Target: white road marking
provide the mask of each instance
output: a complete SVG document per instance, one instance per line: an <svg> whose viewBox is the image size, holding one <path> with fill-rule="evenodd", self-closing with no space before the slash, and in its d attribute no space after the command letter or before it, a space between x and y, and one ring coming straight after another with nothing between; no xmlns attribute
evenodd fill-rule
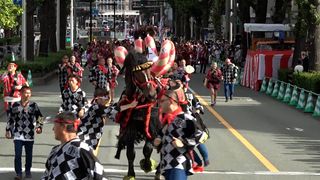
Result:
<svg viewBox="0 0 320 180"><path fill-rule="evenodd" d="M227 175L255 175L274 176L320 176L320 173L310 172L292 172L288 171L276 172L276 173L268 171L245 171L241 172L235 171L214 171L208 170L200 173L203 174L208 174ZM124 169L119 169L105 168L104 171L106 173L122 173L126 174L128 170ZM10 172L14 173L14 168L0 168L0 173ZM33 168L32 167L31 172L40 173L44 172L45 170L46 169L38 168ZM136 173L144 173L144 171L140 170L136 170ZM155 173L155 171L152 172Z"/></svg>

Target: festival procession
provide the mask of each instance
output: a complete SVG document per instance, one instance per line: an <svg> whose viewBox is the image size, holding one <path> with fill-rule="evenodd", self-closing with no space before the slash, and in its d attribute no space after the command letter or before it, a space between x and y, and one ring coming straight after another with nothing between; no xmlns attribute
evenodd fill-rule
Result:
<svg viewBox="0 0 320 180"><path fill-rule="evenodd" d="M174 1L140 0L135 1L121 0L54 0L29 1L23 0L1 0L0 5L0 130L0 179L80 180L141 180L152 179L156 180L217 179L227 180L268 179L319 179L320 157L320 57L317 52L319 36L317 15L320 4L315 2L272 0L261 1L221 0Z"/></svg>

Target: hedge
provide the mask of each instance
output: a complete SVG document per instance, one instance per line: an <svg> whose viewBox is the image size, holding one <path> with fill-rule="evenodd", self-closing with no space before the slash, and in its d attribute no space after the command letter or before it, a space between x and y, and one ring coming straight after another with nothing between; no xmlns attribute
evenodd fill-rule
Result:
<svg viewBox="0 0 320 180"><path fill-rule="evenodd" d="M296 71L293 75L293 84L297 85L298 87L303 88L310 91L317 93L320 93L320 72L304 72L296 73Z"/></svg>
<svg viewBox="0 0 320 180"><path fill-rule="evenodd" d="M35 56L34 61L21 62L23 61L17 60L16 62L18 65L18 70L22 72L25 76L30 68L31 72L32 71L34 77L41 76L45 75L47 72L50 72L58 68L58 65L61 61L62 56L66 54L69 56L71 55L71 50L63 50L56 53L50 53L49 52L48 57L36 57ZM4 64L4 67L6 67L8 63L8 61L7 60Z"/></svg>
<svg viewBox="0 0 320 180"><path fill-rule="evenodd" d="M287 82L287 83L291 81L292 76L293 72L293 70L291 69L285 68L287 69L279 69L278 72L278 79L281 81Z"/></svg>
<svg viewBox="0 0 320 180"><path fill-rule="evenodd" d="M8 45L12 45L21 43L21 37L17 36L13 36L15 37L7 38L1 38L0 41L0 46Z"/></svg>
<svg viewBox="0 0 320 180"><path fill-rule="evenodd" d="M16 62L18 65L18 71L21 71L25 78L27 78L27 75L29 68L32 72L33 77L39 77L43 76L47 73L53 71L58 68L58 65L61 61L61 57L62 58L64 54L70 56L72 52L71 51L70 49L66 50L62 50L56 53L50 53L49 52L48 57L35 57L34 61L28 61L24 63L24 62L17 60ZM5 61L3 66L0 70L0 74L7 70L6 69L8 62L9 61ZM2 96L2 83L0 83L0 96Z"/></svg>

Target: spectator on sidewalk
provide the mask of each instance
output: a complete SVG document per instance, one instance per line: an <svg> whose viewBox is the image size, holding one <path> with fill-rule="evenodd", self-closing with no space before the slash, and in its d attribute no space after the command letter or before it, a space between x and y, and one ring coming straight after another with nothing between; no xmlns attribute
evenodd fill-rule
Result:
<svg viewBox="0 0 320 180"><path fill-rule="evenodd" d="M22 164L21 159L23 146L24 146L26 159L25 164L25 178L32 178L31 171L32 161L33 155L34 136L35 132L38 134L42 133L42 115L36 103L30 101L31 94L31 90L28 86L23 86L20 91L21 91L21 101L13 103L12 108L10 108L8 115L8 120L6 128L6 132L5 136L9 139L14 138L14 151L15 153L14 164L16 175L15 180L22 180Z"/></svg>
<svg viewBox="0 0 320 180"><path fill-rule="evenodd" d="M92 149L84 142L79 139L77 135L77 131L80 121L72 112L62 112L55 117L53 131L54 131L55 139L61 142L61 144L53 147L46 162L44 175L41 178L41 180L61 179L75 179L84 179L101 180L106 179L103 177L104 169L102 165L94 155Z"/></svg>
<svg viewBox="0 0 320 180"><path fill-rule="evenodd" d="M228 102L228 99L232 100L234 92L234 83L236 82L237 74L238 67L232 63L230 59L228 58L227 58L223 67L222 68L222 72L223 76L224 86L225 102Z"/></svg>
<svg viewBox="0 0 320 180"><path fill-rule="evenodd" d="M20 100L21 96L20 95L20 90L24 85L28 86L28 84L26 80L23 75L19 72L16 71L18 66L16 63L12 62L10 62L7 67L7 71L4 74L0 75L0 83L3 83L4 91L3 89L4 101L4 108L7 112L8 113L9 108L13 102L21 101Z"/></svg>

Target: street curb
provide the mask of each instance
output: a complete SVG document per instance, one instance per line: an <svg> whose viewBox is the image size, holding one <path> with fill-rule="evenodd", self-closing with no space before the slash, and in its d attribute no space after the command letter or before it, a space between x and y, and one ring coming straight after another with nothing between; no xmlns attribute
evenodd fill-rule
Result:
<svg viewBox="0 0 320 180"><path fill-rule="evenodd" d="M53 77L57 75L57 70L53 70L55 71L52 71L41 77L33 77L32 80L34 85L44 85L50 81Z"/></svg>

